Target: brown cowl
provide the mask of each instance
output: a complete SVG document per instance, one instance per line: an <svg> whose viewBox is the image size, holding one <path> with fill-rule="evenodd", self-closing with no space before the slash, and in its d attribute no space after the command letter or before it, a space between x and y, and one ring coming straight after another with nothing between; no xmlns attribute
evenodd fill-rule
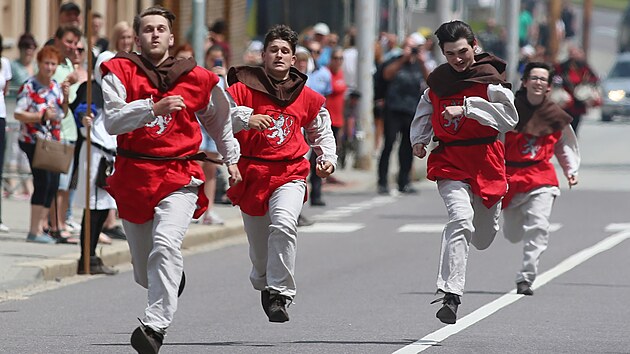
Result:
<svg viewBox="0 0 630 354"><path fill-rule="evenodd" d="M288 78L282 81L278 81L268 76L262 67L244 66L230 68L227 77L228 86L240 81L249 88L267 95L275 103L282 107L286 107L296 100L300 94L306 83L307 77L292 66L290 70Z"/></svg>
<svg viewBox="0 0 630 354"><path fill-rule="evenodd" d="M511 84L506 81L506 62L494 56L487 53L483 53L475 56L475 61L469 69L464 72L456 72L447 62L436 68L429 76L427 82L431 90L440 97L446 97L457 93L471 86L475 83L488 84L500 84L507 88L511 88Z"/></svg>
<svg viewBox="0 0 630 354"><path fill-rule="evenodd" d="M572 121L572 117L556 104L550 100L546 96L541 104L535 106L530 103L527 98L527 90L523 86L515 95L515 104L519 117L519 121L516 127L517 131L522 133L537 132L541 131L554 132L564 129Z"/></svg>
<svg viewBox="0 0 630 354"><path fill-rule="evenodd" d="M193 58L183 59L176 59L173 57L169 57L159 65L155 66L145 58L140 55L134 53L118 52L116 57L128 59L137 65L145 74L153 85L161 92L167 92L177 81L180 77L191 71L196 67L196 63Z"/></svg>

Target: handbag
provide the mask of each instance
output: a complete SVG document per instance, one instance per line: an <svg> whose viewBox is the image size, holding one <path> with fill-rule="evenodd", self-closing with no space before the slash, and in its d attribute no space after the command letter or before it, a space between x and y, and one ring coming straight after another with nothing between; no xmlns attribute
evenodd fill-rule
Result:
<svg viewBox="0 0 630 354"><path fill-rule="evenodd" d="M39 137L36 141L32 167L34 168L46 170L55 173L68 173L71 163L74 158L74 146L69 144L65 144L59 141L51 140Z"/></svg>

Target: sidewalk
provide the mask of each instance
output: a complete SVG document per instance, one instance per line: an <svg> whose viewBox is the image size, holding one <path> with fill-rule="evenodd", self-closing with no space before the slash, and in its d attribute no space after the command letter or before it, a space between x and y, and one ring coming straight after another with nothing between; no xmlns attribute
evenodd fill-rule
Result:
<svg viewBox="0 0 630 354"><path fill-rule="evenodd" d="M81 250L79 245L55 244L38 244L25 241L30 217L30 202L25 200L2 199L2 215L4 223L11 229L9 233L0 233L0 292L7 292L39 282L59 279L76 275L77 263ZM218 226L191 224L183 243L184 249L210 243L217 240L244 235L239 208L227 205L215 205L215 211L226 220L224 225ZM324 184L324 193L339 192L376 191L376 178L375 165L371 171L362 171L349 169L337 171L334 176L344 184ZM107 265L113 266L131 263L127 241L113 240L111 245L98 244L97 253ZM82 210L74 210L73 220L81 221Z"/></svg>

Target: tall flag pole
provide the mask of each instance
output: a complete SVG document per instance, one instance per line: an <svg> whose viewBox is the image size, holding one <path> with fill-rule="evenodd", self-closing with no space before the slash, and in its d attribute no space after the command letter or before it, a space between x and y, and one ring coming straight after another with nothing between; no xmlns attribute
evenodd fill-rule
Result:
<svg viewBox="0 0 630 354"><path fill-rule="evenodd" d="M91 274L90 263L91 239L93 235L91 235L90 201L91 193L90 189L91 153L91 127L86 127L86 138L85 142L86 152L86 194L84 218L84 230L83 255L85 274ZM91 0L85 0L86 18L87 64L87 103L86 114L91 114L92 92L93 53L92 48L92 8Z"/></svg>

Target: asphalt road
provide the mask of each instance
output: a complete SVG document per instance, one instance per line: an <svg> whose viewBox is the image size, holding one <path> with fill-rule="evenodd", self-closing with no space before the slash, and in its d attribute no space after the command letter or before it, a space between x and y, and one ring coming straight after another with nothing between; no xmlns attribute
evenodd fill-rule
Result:
<svg viewBox="0 0 630 354"><path fill-rule="evenodd" d="M325 196L329 205L323 209L307 208L306 212L319 221L311 229L301 229L297 268L298 296L289 309L291 321L285 324L270 324L259 305L259 294L248 284L249 262L243 237L206 249L199 249L185 257L188 283L162 353L396 353L438 353L629 353L630 339L627 335L627 319L630 315L625 299L630 296L630 259L629 224L630 186L626 177L630 168L630 157L615 144L630 134L628 124L604 124L587 120L580 138L585 159L578 188L563 191L556 203L552 219L554 230L549 248L542 259L533 298L510 294L514 287L514 277L520 263L521 246L509 244L500 234L488 250L470 252L466 289L456 326L443 326L434 316L438 306L429 304L434 297L441 224L445 221L444 207L431 182L420 182L420 195L381 197L371 191L354 194L337 193ZM130 271L113 277L75 278L17 300L0 303L0 353L132 353L128 340L145 305L145 291L133 283Z"/></svg>
<svg viewBox="0 0 630 354"><path fill-rule="evenodd" d="M513 295L514 277L520 263L521 246L509 244L500 234L488 250L470 252L466 288L456 325L444 326L434 316L438 306L432 304L440 240L440 229L445 220L444 207L431 182L422 182L419 196L378 197L373 192L325 195L329 206L324 209L309 209L305 212L319 219L313 228L300 231L297 269L298 295L290 310L291 322L271 325L260 308L259 295L248 282L249 262L244 237L190 252L186 257L188 285L161 353L396 353L630 353L627 325L630 312L625 300L630 296L629 258L630 162L627 139L630 129L626 121L602 124L594 117L582 123L580 138L583 161L578 188L563 191L555 205L552 221L555 225L548 251L543 256L533 298ZM132 353L128 340L145 305L147 292L133 283L130 271L113 277L77 277L14 294L14 300L0 303L0 353ZM611 57L610 52L601 52L603 57ZM594 47L603 42L592 40Z"/></svg>

